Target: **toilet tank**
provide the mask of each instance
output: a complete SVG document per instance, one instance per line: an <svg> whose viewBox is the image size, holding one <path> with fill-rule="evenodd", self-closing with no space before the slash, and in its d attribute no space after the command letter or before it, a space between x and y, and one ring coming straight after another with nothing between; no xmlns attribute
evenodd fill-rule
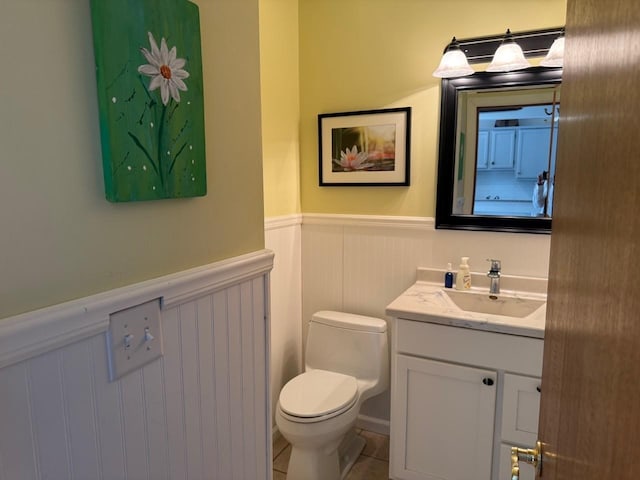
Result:
<svg viewBox="0 0 640 480"><path fill-rule="evenodd" d="M385 389L388 384L389 364L389 358L386 321L378 318L333 311L320 311L313 315L309 325L306 347L305 369L322 369L350 375L366 382L380 383L381 391Z"/></svg>

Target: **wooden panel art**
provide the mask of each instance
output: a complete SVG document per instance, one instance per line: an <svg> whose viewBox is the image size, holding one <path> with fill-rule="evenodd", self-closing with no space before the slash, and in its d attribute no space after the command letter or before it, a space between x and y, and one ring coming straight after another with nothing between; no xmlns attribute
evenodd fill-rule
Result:
<svg viewBox="0 0 640 480"><path fill-rule="evenodd" d="M108 201L119 202L184 197L202 196L206 194L206 174L203 90L199 16L198 7L187 0L91 0L91 4L98 91L105 191Z"/></svg>

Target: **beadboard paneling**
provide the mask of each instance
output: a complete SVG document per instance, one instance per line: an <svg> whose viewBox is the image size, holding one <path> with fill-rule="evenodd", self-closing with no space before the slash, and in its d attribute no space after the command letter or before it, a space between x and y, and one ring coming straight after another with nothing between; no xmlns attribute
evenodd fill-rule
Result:
<svg viewBox="0 0 640 480"><path fill-rule="evenodd" d="M329 225L307 225L303 223L302 236L302 271L303 313L302 317L303 329L303 339L306 339L307 324L316 310L342 310L344 306L344 227Z"/></svg>
<svg viewBox="0 0 640 480"><path fill-rule="evenodd" d="M200 294L194 297L177 281L177 292L185 301L161 310L164 346L163 357L113 382L108 382L105 334L95 335L12 364L0 370L0 479L154 479L242 479L271 478L270 457L271 424L269 415L268 374L268 274L243 276L227 271L237 279L212 292L195 287Z"/></svg>
<svg viewBox="0 0 640 480"><path fill-rule="evenodd" d="M445 268L449 261L456 270L461 256L471 256L471 271L480 272L489 270L486 258L501 258L504 273L542 278L547 277L550 236L544 235L442 230L436 230L432 218L349 215L304 214L302 229L302 256L303 290L302 314L303 342L306 337L308 320L314 312L323 309L333 309L385 318L385 306L415 282L417 267ZM360 410L363 415L385 423L389 418L389 395L385 393L368 400Z"/></svg>
<svg viewBox="0 0 640 480"><path fill-rule="evenodd" d="M344 308L349 311L384 318L384 308L404 290L414 283L416 274L416 265L431 264L431 251L427 247L430 234L413 229L400 230L387 227L360 227L344 226Z"/></svg>
<svg viewBox="0 0 640 480"><path fill-rule="evenodd" d="M487 258L501 258L505 273L546 278L548 270L549 236L543 235L441 230L435 230L432 218L394 217L305 214L303 218L302 239L303 301L303 326L314 311L322 309L336 309L383 317L386 305L415 281L416 267L444 268L449 261L456 270L461 256L471 256L471 269L476 272L488 271ZM307 335L304 328L303 339Z"/></svg>
<svg viewBox="0 0 640 480"><path fill-rule="evenodd" d="M28 480L39 478L40 469L39 461L39 453L34 442L34 437L37 433L34 424L36 420L32 407L28 365L18 364L7 368L0 370L0 392L2 392L2 402L0 402L0 423L1 427L0 442L0 479L5 480L21 479ZM59 471L68 473L66 453L63 449L59 462L60 466ZM55 390L52 394L52 400L55 401ZM67 475L58 478L69 478Z"/></svg>
<svg viewBox="0 0 640 480"><path fill-rule="evenodd" d="M270 273L271 349L271 406L275 407L279 393L285 383L302 371L302 276L301 253L301 226L302 218L299 214L290 216L269 218L265 222L265 246L275 253L274 266ZM275 425L272 412L271 411L272 425Z"/></svg>

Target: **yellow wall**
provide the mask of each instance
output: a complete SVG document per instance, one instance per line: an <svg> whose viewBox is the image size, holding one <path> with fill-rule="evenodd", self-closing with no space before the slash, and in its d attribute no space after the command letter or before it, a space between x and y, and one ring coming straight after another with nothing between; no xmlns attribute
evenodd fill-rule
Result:
<svg viewBox="0 0 640 480"><path fill-rule="evenodd" d="M258 1L197 0L200 7L204 72L208 195L201 198L110 205L104 198L89 1L83 0L54 0L40 1L4 0L0 22L0 58L4 66L0 88L0 318L264 248L260 121Z"/></svg>
<svg viewBox="0 0 640 480"><path fill-rule="evenodd" d="M513 32L564 25L567 0L299 0L300 21L301 201L303 213L366 214L433 217L435 211L438 121L439 117L439 80L431 76L438 63L444 48L453 35L462 38L503 33L509 27ZM394 107L409 106L413 107L411 151L411 187L318 187L317 114Z"/></svg>
<svg viewBox="0 0 640 480"><path fill-rule="evenodd" d="M299 72L298 49L298 0L260 0L260 45L261 69L263 166L264 170L264 202L265 216L270 217L300 213L299 188Z"/></svg>

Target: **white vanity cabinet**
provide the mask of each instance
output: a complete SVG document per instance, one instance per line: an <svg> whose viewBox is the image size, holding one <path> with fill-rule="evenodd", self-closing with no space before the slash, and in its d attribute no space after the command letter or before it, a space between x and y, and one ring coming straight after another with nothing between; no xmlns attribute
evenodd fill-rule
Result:
<svg viewBox="0 0 640 480"><path fill-rule="evenodd" d="M530 448L536 443L543 339L476 330L395 317L393 324L391 404L391 431L390 478L398 480L507 480L510 476L510 449L512 445ZM533 478L533 468L522 467L521 479Z"/></svg>

